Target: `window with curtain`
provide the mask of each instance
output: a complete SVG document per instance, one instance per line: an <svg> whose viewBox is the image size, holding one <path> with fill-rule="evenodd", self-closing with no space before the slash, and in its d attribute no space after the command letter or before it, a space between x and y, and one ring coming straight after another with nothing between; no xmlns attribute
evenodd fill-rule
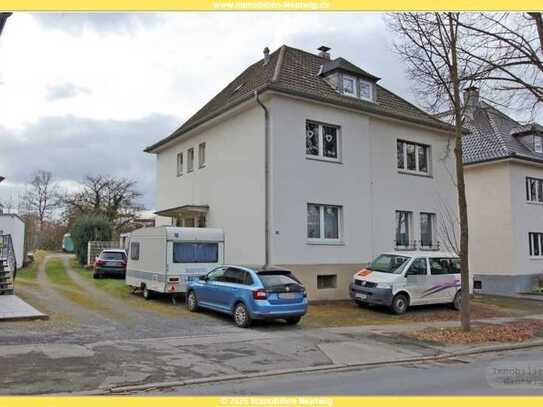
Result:
<svg viewBox="0 0 543 407"><path fill-rule="evenodd" d="M425 145L399 140L397 142L397 169L425 174L429 174L429 157L430 147Z"/></svg>
<svg viewBox="0 0 543 407"><path fill-rule="evenodd" d="M321 124L308 120L306 123L306 155L312 157L317 157L329 160L339 160L339 126Z"/></svg>
<svg viewBox="0 0 543 407"><path fill-rule="evenodd" d="M543 202L543 180L535 178L530 177L526 177L526 199L531 202Z"/></svg>
<svg viewBox="0 0 543 407"><path fill-rule="evenodd" d="M218 243L203 243L181 242L174 242L173 247L173 263L216 263L218 260Z"/></svg>
<svg viewBox="0 0 543 407"><path fill-rule="evenodd" d="M340 229L341 207L339 206L315 204L307 204L307 238L310 240L337 241L340 239Z"/></svg>
<svg viewBox="0 0 543 407"><path fill-rule="evenodd" d="M420 212L420 240L421 246L428 247L433 246L434 238L435 218L435 214L431 213L426 213Z"/></svg>
<svg viewBox="0 0 543 407"><path fill-rule="evenodd" d="M411 225L411 221L412 213L407 211L396 211L396 246L408 247L410 244L411 232L410 234Z"/></svg>

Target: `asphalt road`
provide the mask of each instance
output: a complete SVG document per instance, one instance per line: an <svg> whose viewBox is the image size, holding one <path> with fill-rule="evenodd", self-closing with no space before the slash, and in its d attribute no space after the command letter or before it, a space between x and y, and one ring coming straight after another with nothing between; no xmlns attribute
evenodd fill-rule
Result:
<svg viewBox="0 0 543 407"><path fill-rule="evenodd" d="M495 353L454 361L412 364L399 366L390 366L360 370L320 373L311 373L270 377L247 381L190 386L167 390L168 394L185 395L302 395L306 396L315 395L508 395L528 394L533 395L543 395L543 348L534 348L527 350ZM498 377L519 378L519 372L528 372L531 367L531 375L521 382L512 383L498 382ZM506 371L497 369L510 369Z"/></svg>

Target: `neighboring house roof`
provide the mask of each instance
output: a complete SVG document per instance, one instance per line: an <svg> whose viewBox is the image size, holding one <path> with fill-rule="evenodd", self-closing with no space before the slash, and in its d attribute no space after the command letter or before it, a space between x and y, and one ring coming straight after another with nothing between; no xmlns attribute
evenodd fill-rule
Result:
<svg viewBox="0 0 543 407"><path fill-rule="evenodd" d="M541 162L543 163L543 154L535 152L523 144L518 138L519 135L532 131L539 131L543 130L541 126L535 123L526 125L521 124L489 104L481 101L478 106L468 118L467 116L464 122L464 127L471 132L463 137L463 156L465 165L508 158L515 158Z"/></svg>
<svg viewBox="0 0 543 407"><path fill-rule="evenodd" d="M265 65L263 59L251 65L183 124L169 136L146 148L145 152L152 152L153 150L245 101L254 97L255 91L262 92L266 90L271 90L291 95L302 97L353 109L432 127L448 131L452 130L450 125L437 119L410 103L379 85L376 93L377 103L370 102L340 94L319 73L324 65L333 64L333 69L348 69L366 77L379 79L342 58L332 60L301 50L284 45L269 56L269 62Z"/></svg>

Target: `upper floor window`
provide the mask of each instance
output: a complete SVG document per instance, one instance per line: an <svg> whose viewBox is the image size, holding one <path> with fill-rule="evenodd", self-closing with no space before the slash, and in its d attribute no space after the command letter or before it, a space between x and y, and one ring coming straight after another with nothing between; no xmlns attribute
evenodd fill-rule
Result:
<svg viewBox="0 0 543 407"><path fill-rule="evenodd" d="M194 148L190 148L187 152L187 172L192 172L194 169Z"/></svg>
<svg viewBox="0 0 543 407"><path fill-rule="evenodd" d="M206 150L206 143L204 142L199 144L199 155L198 153L199 168L201 168L205 167L206 163L206 154L205 156Z"/></svg>
<svg viewBox="0 0 543 407"><path fill-rule="evenodd" d="M322 158L332 160L339 160L339 127L337 126L316 123L311 121L306 121L306 155L308 156Z"/></svg>
<svg viewBox="0 0 543 407"><path fill-rule="evenodd" d="M181 152L177 154L177 176L178 176L182 175L183 171L183 153Z"/></svg>
<svg viewBox="0 0 543 407"><path fill-rule="evenodd" d="M534 151L537 153L543 153L543 141L541 136L534 136Z"/></svg>
<svg viewBox="0 0 543 407"><path fill-rule="evenodd" d="M527 201L536 202L543 202L543 180L530 177L526 177L526 197Z"/></svg>
<svg viewBox="0 0 543 407"><path fill-rule="evenodd" d="M359 80L359 94L360 98L368 100L373 100L372 89L372 85L370 82L363 80Z"/></svg>
<svg viewBox="0 0 543 407"><path fill-rule="evenodd" d="M397 168L402 170L415 172L425 174L429 174L429 159L430 147L425 145L399 140L397 142Z"/></svg>
<svg viewBox="0 0 543 407"><path fill-rule="evenodd" d="M343 93L350 96L356 96L356 79L353 77L348 76L344 75L343 78L342 82L343 88Z"/></svg>
<svg viewBox="0 0 543 407"><path fill-rule="evenodd" d="M311 241L340 241L340 227L341 207L337 206L314 204L307 204L307 238Z"/></svg>

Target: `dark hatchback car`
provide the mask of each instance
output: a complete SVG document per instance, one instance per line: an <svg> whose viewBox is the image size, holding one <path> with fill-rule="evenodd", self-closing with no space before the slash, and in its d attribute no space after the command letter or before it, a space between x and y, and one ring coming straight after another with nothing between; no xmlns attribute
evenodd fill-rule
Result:
<svg viewBox="0 0 543 407"><path fill-rule="evenodd" d="M127 258L126 251L119 249L108 249L102 251L95 261L93 276L94 279L109 275L119 276L124 278L126 273Z"/></svg>

